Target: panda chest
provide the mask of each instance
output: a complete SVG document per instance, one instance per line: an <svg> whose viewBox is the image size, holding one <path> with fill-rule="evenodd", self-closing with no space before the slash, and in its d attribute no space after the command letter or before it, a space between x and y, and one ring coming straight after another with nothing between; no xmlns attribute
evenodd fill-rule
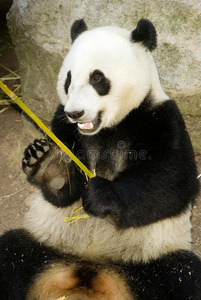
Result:
<svg viewBox="0 0 201 300"><path fill-rule="evenodd" d="M104 178L110 180L114 180L118 174L118 173L122 172L126 169L128 162L129 145L122 141L120 142L115 143L117 144L112 144L101 146L96 144L92 145L90 145L88 151L87 149L89 164L89 168L90 166L91 171L95 171L96 175Z"/></svg>

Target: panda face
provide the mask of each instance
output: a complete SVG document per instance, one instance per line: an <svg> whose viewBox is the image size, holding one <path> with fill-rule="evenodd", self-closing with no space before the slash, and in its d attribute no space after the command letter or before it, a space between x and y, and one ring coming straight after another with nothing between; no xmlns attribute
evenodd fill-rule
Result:
<svg viewBox="0 0 201 300"><path fill-rule="evenodd" d="M115 125L125 118L128 113L139 105L149 93L152 87L152 76L154 63L150 51L140 43L133 43L130 38L130 33L126 30L114 27L103 27L84 32L76 38L69 52L64 61L59 74L57 88L60 99L66 113L71 123L77 123L79 131L83 134L92 135L97 133L103 128L109 128Z"/></svg>

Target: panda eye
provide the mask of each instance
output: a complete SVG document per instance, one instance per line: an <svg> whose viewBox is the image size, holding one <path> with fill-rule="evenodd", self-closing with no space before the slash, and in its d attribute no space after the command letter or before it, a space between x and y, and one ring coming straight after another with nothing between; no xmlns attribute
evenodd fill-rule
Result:
<svg viewBox="0 0 201 300"><path fill-rule="evenodd" d="M71 83L71 71L68 71L66 80L64 86L64 88L67 95L68 93L68 89Z"/></svg>
<svg viewBox="0 0 201 300"><path fill-rule="evenodd" d="M92 74L90 74L90 82L92 85L95 84L100 83L103 78L104 80L104 74L99 70L94 70Z"/></svg>
<svg viewBox="0 0 201 300"><path fill-rule="evenodd" d="M90 75L89 81L90 83L99 95L102 96L107 95L109 92L111 87L109 79L105 77L104 73L103 73L99 70L94 70Z"/></svg>
<svg viewBox="0 0 201 300"><path fill-rule="evenodd" d="M102 76L99 74L95 74L97 75L94 75L92 79L93 79L93 81L97 83L101 81Z"/></svg>

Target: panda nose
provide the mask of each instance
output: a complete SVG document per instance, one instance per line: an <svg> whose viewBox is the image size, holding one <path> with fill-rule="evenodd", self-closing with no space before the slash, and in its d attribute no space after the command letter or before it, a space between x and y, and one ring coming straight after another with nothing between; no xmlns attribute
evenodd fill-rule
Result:
<svg viewBox="0 0 201 300"><path fill-rule="evenodd" d="M65 112L67 116L73 119L78 119L82 117L84 115L85 111L83 109L82 111L78 111L70 112L67 111Z"/></svg>

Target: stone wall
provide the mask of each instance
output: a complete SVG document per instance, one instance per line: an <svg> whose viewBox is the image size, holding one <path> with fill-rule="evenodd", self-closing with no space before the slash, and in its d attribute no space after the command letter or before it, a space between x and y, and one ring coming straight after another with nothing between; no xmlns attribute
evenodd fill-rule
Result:
<svg viewBox="0 0 201 300"><path fill-rule="evenodd" d="M71 43L69 33L72 22L76 19L84 17L89 28L108 25L116 25L133 30L139 18L149 18L156 27L158 35L158 47L153 53L164 89L168 95L176 100L184 116L196 152L201 152L201 4L200 0L104 0L81 0L15 0L7 17L9 28L16 50L20 65L23 96L26 104L40 117L44 120L49 121L58 103L56 92L56 85L57 75L63 58L67 53Z"/></svg>

